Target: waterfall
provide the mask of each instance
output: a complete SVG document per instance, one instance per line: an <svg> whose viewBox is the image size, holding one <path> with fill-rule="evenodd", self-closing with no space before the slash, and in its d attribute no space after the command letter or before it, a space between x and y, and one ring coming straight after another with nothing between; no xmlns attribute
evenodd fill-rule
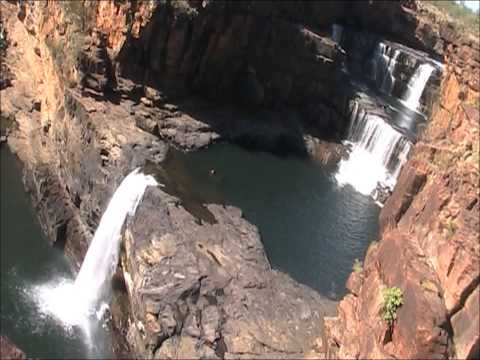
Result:
<svg viewBox="0 0 480 360"><path fill-rule="evenodd" d="M339 45L341 45L342 36L343 30L342 26L341 26L337 24L333 24L332 27L332 40L338 44Z"/></svg>
<svg viewBox="0 0 480 360"><path fill-rule="evenodd" d="M412 144L406 137L394 128L378 115L370 114L364 110L355 102L351 117L351 122L347 141L352 147L351 152L348 159L344 159L340 162L338 171L335 176L337 183L341 186L348 184L352 186L359 192L366 195L372 195L379 184L392 191L398 175L403 164L406 160Z"/></svg>
<svg viewBox="0 0 480 360"><path fill-rule="evenodd" d="M401 132L396 129L383 117L366 112L356 101L351 116L351 121L347 141L352 146L349 158L341 161L335 178L340 187L349 184L362 194L375 196L376 190L379 186L392 191L402 166L406 160L412 144ZM384 43L379 43L377 50L375 75L377 84L384 93L390 94L393 88L394 82L393 72L395 68L396 60L400 51L386 47ZM426 62L418 67L409 81L407 90L401 101L412 110L416 111L425 86L435 67Z"/></svg>
<svg viewBox="0 0 480 360"><path fill-rule="evenodd" d="M405 93L402 97L403 104L412 110L416 111L421 97L425 87L435 67L427 63L419 65L410 79L407 85L407 89Z"/></svg>
<svg viewBox="0 0 480 360"><path fill-rule="evenodd" d="M374 77L378 86L379 90L388 95L390 95L393 89L395 82L394 72L397 60L398 57L401 51L398 49L393 49L385 44L381 42L377 45L374 57Z"/></svg>
<svg viewBox="0 0 480 360"><path fill-rule="evenodd" d="M107 286L117 267L121 240L121 233L123 225L127 216L133 216L139 203L142 198L147 186L158 185L152 176L141 174L138 168L125 177L114 193L110 201L91 242L80 270L74 283L66 279L61 279L49 284L43 285L36 290L41 312L52 314L67 326L78 325L85 330L88 337L89 335L88 317L95 314L96 306L107 290Z"/></svg>
<svg viewBox="0 0 480 360"><path fill-rule="evenodd" d="M339 186L351 185L359 192L383 202L388 194L394 187L402 166L406 161L417 131L417 124L425 118L417 111L423 91L435 68L441 71L443 65L428 57L426 53L386 40L380 41L377 35L332 25L332 39L338 42L343 39L346 44L346 53L350 60L346 73L352 73L354 79L350 81L359 97L349 103L354 106L350 110L350 126L345 143L349 149L349 158L341 160L335 178ZM411 64L419 64L410 78L406 77L405 70L411 69ZM407 88L401 96L397 90L403 87ZM365 79L367 84L357 84L358 79ZM409 79L407 84L402 83L404 78ZM373 86L375 91L370 91L369 86ZM401 86L394 86L401 81Z"/></svg>
<svg viewBox="0 0 480 360"><path fill-rule="evenodd" d="M121 239L121 231L125 220L128 215L133 216L147 186L157 184L153 177L144 175L137 169L128 174L122 182L113 195L103 216L93 238L74 284L74 290L83 310L89 311L102 294L105 283L109 281L113 275L117 266Z"/></svg>

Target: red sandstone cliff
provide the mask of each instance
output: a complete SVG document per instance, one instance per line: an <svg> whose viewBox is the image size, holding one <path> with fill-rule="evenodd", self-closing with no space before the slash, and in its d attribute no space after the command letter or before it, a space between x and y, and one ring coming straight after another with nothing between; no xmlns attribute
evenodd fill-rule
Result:
<svg viewBox="0 0 480 360"><path fill-rule="evenodd" d="M394 192L385 205L380 215L381 233L378 241L370 246L361 272L352 272L347 284L349 293L338 305L338 317L329 320L331 355L341 358L478 358L480 354L480 326L479 309L480 305L479 182L479 108L480 52L478 40L465 40L453 31L445 34L444 70L441 93L424 136L417 144L410 159L402 171ZM398 309L397 319L390 329L381 319L382 287L396 286L403 290L404 304Z"/></svg>
<svg viewBox="0 0 480 360"><path fill-rule="evenodd" d="M329 3L317 7L306 2L294 10L290 3L257 2L248 8L248 1L232 9L218 8L201 21L194 15L205 10L202 1L185 1L175 14L159 14L155 22L150 21L157 10L152 2L86 1L91 10L86 16L97 29L89 32L79 67L68 66L68 61L56 61L54 54L60 43L73 50L75 37L71 36L74 20L66 18L56 2L40 3L20 9L19 15L29 33L19 37L32 46L21 46L22 65L41 74L33 80L29 71L15 71L26 98L15 96L14 107L25 109L33 104L36 110L16 112L22 138L15 141L24 161L31 160L36 171L45 163L53 169L59 163L58 178L62 179L56 193L61 201L53 202L54 193L38 202L47 209L64 206L74 212L78 206L93 227L105 198L88 207L88 200L76 206L78 194L87 199L112 190L95 183L94 194L84 189L90 175L82 156L93 164L102 163L102 175L121 163L127 142L126 132L139 143L145 135L127 121L132 111L119 105L83 98L64 96L68 82L80 81L98 97L115 86L115 74L127 74L142 84L158 85L157 80L166 79L163 85L180 93L193 89L202 90L210 97L218 99L232 91L235 75L241 66L238 59L251 61L255 70L253 78L254 103L268 104L273 98L295 104L306 96L329 98L332 63L338 55L333 44L305 29L292 36L292 54L285 54L284 62L276 62L284 37L296 29L295 22L303 22L321 32L337 20L398 36L396 40L443 56L446 64L441 94L424 138L416 146L411 159L403 170L394 193L381 213L382 231L379 240L370 247L361 272L353 272L348 283L350 293L338 304L338 317L329 319L329 355L340 357L383 358L387 357L406 358L475 357L479 347L479 265L478 136L479 50L478 41L461 38L450 26L433 21L415 1L393 3L388 1ZM379 316L382 286L398 286L403 291L404 303L392 328L388 327ZM59 242L63 230L71 240L85 229L76 225L76 216L65 219L66 213L55 219L50 235ZM137 113L150 111L151 103L161 100L153 87L145 87L144 107L136 109ZM215 20L219 11L231 16L230 12L241 11L247 13L232 17L231 21ZM81 258L87 244L79 242L73 245L72 255ZM276 30L263 33L260 23L267 17ZM170 104L162 105L170 120L179 111ZM45 130L43 137L31 138L25 135L39 129ZM237 53L237 44L249 44L246 28L251 35L250 46ZM277 67L258 66L265 57ZM152 42L153 31L165 41ZM87 114L76 109L77 101L86 109ZM310 77L309 67L315 65L315 77ZM182 123L188 116L178 116L175 121ZM81 185L75 178L85 173ZM69 145L62 136L70 133ZM196 58L198 49L202 49L202 58ZM167 122L165 134L172 130Z"/></svg>

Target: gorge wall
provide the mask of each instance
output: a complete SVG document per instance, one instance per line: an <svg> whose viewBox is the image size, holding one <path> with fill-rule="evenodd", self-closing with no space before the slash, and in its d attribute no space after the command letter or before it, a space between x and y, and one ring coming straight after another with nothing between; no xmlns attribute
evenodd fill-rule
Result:
<svg viewBox="0 0 480 360"><path fill-rule="evenodd" d="M411 158L403 168L394 192L380 214L381 232L378 241L370 246L361 271L352 272L347 284L349 292L338 306L338 317L327 320L329 332L331 357L346 358L479 358L480 249L478 240L479 226L479 83L480 75L479 42L458 37L453 31L443 34L445 64L440 97L437 102L426 131L414 148ZM381 288L395 286L403 290L404 304L398 309L397 319L391 327L379 320L382 302Z"/></svg>
<svg viewBox="0 0 480 360"><path fill-rule="evenodd" d="M25 354L14 344L7 338L3 336L0 336L0 354L3 359L19 359L19 360L27 358Z"/></svg>
<svg viewBox="0 0 480 360"><path fill-rule="evenodd" d="M413 1L277 2L168 1L98 2L85 0L85 6L65 8L59 2L2 2L2 18L9 43L3 64L9 68L11 78L1 82L2 115L15 119L16 128L7 140L25 165L25 185L32 195L41 223L52 242L64 249L78 269L89 241L116 186L131 168L164 160L168 142L185 149L198 149L220 139L248 141L269 148L287 147L313 153L311 147L322 139L340 139L345 130L351 89L338 86L344 52L331 38L331 25L336 23L373 32L425 52L445 62L440 98L432 107L428 130L416 145L394 191L381 213L381 237L370 247L361 272L353 272L347 284L350 293L339 304L336 317L327 317L324 335L323 315L334 315L319 295L269 268L257 230L241 218L238 209L207 206L207 218L198 220L182 207L178 200L157 189L147 192L137 220L127 227L122 267L131 304L129 318L119 324L139 357L172 357L179 354L189 357L352 357L356 358L473 356L478 353L479 250L478 237L478 107L479 75L478 40L460 37L449 23L440 21L422 3ZM392 328L384 324L379 317L382 285L402 288L405 301ZM282 319L268 310L273 303L286 314ZM198 245L190 241L200 233L203 239ZM183 268L184 260L191 259L195 266Z"/></svg>

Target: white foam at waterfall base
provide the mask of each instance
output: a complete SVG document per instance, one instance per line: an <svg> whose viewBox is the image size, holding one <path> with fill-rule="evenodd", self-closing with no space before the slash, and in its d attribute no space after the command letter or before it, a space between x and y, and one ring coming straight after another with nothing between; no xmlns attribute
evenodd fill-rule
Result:
<svg viewBox="0 0 480 360"><path fill-rule="evenodd" d="M88 337L90 336L89 325L90 318L96 315L98 304L104 294L117 266L121 239L121 232L125 219L129 216L133 216L139 203L148 185L158 185L154 178L140 173L138 169L134 169L122 182L113 195L94 235L76 280L58 279L49 284L41 285L34 290L37 297L39 307L42 312L48 313L54 316L64 323L67 327L78 326L82 328ZM102 305L100 309L106 307Z"/></svg>
<svg viewBox="0 0 480 360"><path fill-rule="evenodd" d="M355 190L364 195L370 196L376 188L378 183L387 184L391 184L392 182L388 172L384 166L370 153L364 149L354 144L348 160L343 160L340 162L339 169L335 176L335 178L339 186L351 185Z"/></svg>
<svg viewBox="0 0 480 360"><path fill-rule="evenodd" d="M404 105L410 109L416 111L419 105L420 99L423 93L425 87L435 67L427 63L419 65L410 79L407 85L407 89L401 100Z"/></svg>
<svg viewBox="0 0 480 360"><path fill-rule="evenodd" d="M156 181L150 176L146 176L140 173L137 168L125 178L115 192L100 222L75 282L75 290L82 303L82 309L89 309L101 295L105 282L111 278L115 271L118 261L118 256L120 245L122 226L127 215L133 216L145 190L148 185L157 185Z"/></svg>
<svg viewBox="0 0 480 360"><path fill-rule="evenodd" d="M357 191L365 195L373 195L378 185L393 190L399 172L407 157L411 144L403 135L378 116L366 113L360 109L356 103L352 113L352 117L347 144L351 146L351 151L348 159L344 159L340 162L335 178L339 186L351 185Z"/></svg>
<svg viewBox="0 0 480 360"><path fill-rule="evenodd" d="M376 191L379 185L392 191L402 166L405 162L412 145L410 141L384 119L375 115L366 113L356 101L352 110L350 126L347 141L352 146L349 158L341 161L335 178L339 186L351 185L360 193L375 197ZM401 101L411 110L416 111L424 89L434 69L430 63L420 64L409 81L407 90ZM391 91L394 79L393 73L399 52L394 49L392 57L385 45L380 42L376 52L376 65L381 67L382 81L379 86L384 87L384 91ZM390 76L392 81L385 86L385 76Z"/></svg>

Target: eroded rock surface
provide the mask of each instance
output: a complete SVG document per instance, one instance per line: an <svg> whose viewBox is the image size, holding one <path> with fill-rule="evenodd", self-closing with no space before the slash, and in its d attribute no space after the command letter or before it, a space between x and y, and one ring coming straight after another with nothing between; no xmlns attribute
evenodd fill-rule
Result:
<svg viewBox="0 0 480 360"><path fill-rule="evenodd" d="M463 39L461 48L452 43L454 36L444 37L446 66L443 75L440 100L421 139L415 146L411 158L403 168L392 196L387 201L380 215L381 236L378 242L370 246L360 274L353 273L347 285L350 293L339 304L337 317L326 321L331 346L329 355L341 358L478 358L480 339L478 312L480 273L479 216L479 144L478 139L480 113L478 107L479 94L476 85L480 69L478 43ZM379 316L382 300L381 288L397 286L403 290L404 304L397 310L397 319L391 328L381 321ZM374 336L358 336L358 334L371 334Z"/></svg>
<svg viewBox="0 0 480 360"><path fill-rule="evenodd" d="M167 358L185 357L190 358L208 357L213 358L280 358L287 357L324 356L323 317L326 313L334 314L334 303L322 298L314 291L295 282L287 275L271 270L256 228L241 217L241 213L237 208L210 204L206 207L216 221L212 223L196 218L179 205L178 199L166 194L159 188L149 188L144 200L125 233L125 253L123 261L126 282L132 299L132 320L129 335L142 357Z"/></svg>
<svg viewBox="0 0 480 360"><path fill-rule="evenodd" d="M0 358L3 359L25 359L27 358L24 352L21 350L16 346L6 337L2 335L1 337L0 335Z"/></svg>
<svg viewBox="0 0 480 360"><path fill-rule="evenodd" d="M52 242L63 248L78 268L109 198L123 177L136 166L163 161L168 142L190 151L222 139L264 146L270 150L289 146L317 156L322 163L337 162L342 149L322 144L318 138L338 137L345 129L352 94L334 85L344 55L330 37L330 26L335 22L380 31L395 40L445 58L447 66L442 83L442 97L425 140L416 145L413 158L403 170L398 185L382 212L382 238L369 249L362 271L353 273L347 284L350 292L338 306L338 316L326 319L328 341L323 338L323 313L332 315L318 295L269 267L255 228L242 219L238 209L208 206L213 222L192 215L174 198L157 189L149 189L134 221L126 228L123 266L132 304L128 338L140 357L263 357L323 357L328 343L328 355L355 358L476 356L478 352L478 249L478 113L474 102L478 95L478 42L458 36L448 24L432 22L420 2L410 0L395 2L378 1L314 2L245 2L197 1L153 2L85 1L94 14L84 45L78 49L80 64L69 64L56 56L60 39L71 50L72 21L64 18L58 2L0 2L5 19L10 45L2 63L13 73L1 86L2 113L16 122L8 143L25 164L25 182L32 195L41 223ZM381 286L401 286L405 298L393 328L380 321ZM222 108L228 100L246 107L240 117L232 116L232 107ZM207 96L213 103L197 102L194 95Z"/></svg>
<svg viewBox="0 0 480 360"><path fill-rule="evenodd" d="M131 307L128 316L131 320L127 338L138 357L277 357L324 357L323 318L327 310L332 316L335 307L312 290L298 284L286 275L271 270L256 228L243 219L238 209L207 206L214 221L198 219L183 208L177 199L154 188L148 190L133 222L126 230L124 269ZM15 117L16 129L7 141L25 164L25 184L31 194L42 225L52 242L66 251L76 268L80 266L94 231L116 187L129 171L146 163L159 164L164 158L167 148L166 139L188 149L195 149L212 142L218 129L226 136L251 132L247 118L240 119L232 129L221 122L221 112L209 123L196 113L213 110L211 104L201 109L197 103L192 106L185 102L173 104L158 90L117 77L117 90L109 96L102 79L108 79L107 65L101 61L103 54L87 46L85 68L102 73L97 82L85 81L83 89L65 87L47 47L40 42L37 50L21 46L21 53L13 51L7 65L17 69L42 69L42 76L34 79L23 71L18 71L12 87L8 87L1 96L6 98L2 111ZM37 40L20 22L12 18L11 37L20 43ZM258 125L259 139L279 137L266 131L275 120L271 118ZM292 125L279 122L278 133L290 136L288 130ZM158 132L174 129L179 135L170 137ZM35 36L42 33L42 26L31 25ZM209 134L208 140L199 140L204 133ZM154 119L153 126L142 119ZM31 18L27 8L25 20Z"/></svg>

